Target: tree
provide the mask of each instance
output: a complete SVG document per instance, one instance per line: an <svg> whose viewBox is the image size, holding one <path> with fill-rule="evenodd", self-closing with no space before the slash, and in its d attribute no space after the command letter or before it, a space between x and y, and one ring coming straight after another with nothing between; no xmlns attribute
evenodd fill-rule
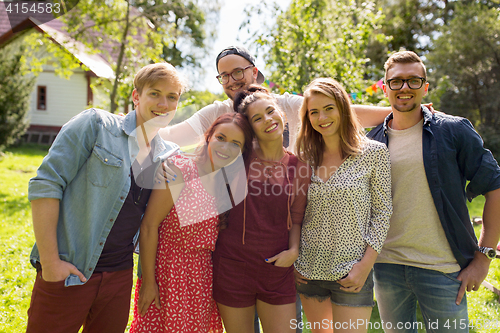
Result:
<svg viewBox="0 0 500 333"><path fill-rule="evenodd" d="M210 41L215 38L218 18L218 14L220 7L219 1L178 1L171 1L171 5L161 16L161 21L168 22L168 27L165 28L168 33L164 38L162 42L162 58L169 62L176 67L184 67L189 66L200 67L200 62L204 56ZM157 17L150 17L154 25L161 25Z"/></svg>
<svg viewBox="0 0 500 333"><path fill-rule="evenodd" d="M132 91L133 77L136 71L146 64L163 60L171 62L175 66L197 65L203 51L207 46L207 40L214 35L214 31L207 27L207 18L216 16L219 9L218 1L200 0L172 0L168 1L158 0L119 0L115 1L103 0L80 0L77 6L60 18L65 22L67 32L74 40L84 43L90 52L99 53L104 56L114 69L115 77L109 91L110 101L110 112L116 112L120 98L127 103ZM30 43L35 48L31 54L36 54L38 43ZM194 56L187 56L188 52ZM44 43L46 47L50 43Z"/></svg>
<svg viewBox="0 0 500 333"><path fill-rule="evenodd" d="M464 116L473 122L483 137L487 148L491 149L496 156L500 158L500 134L498 130L500 126L500 65L500 9L473 2L473 3L457 5L454 17L447 26L443 26L439 36L434 42L434 49L427 56L431 70L431 78L437 82L437 89L432 94L438 101L437 107L447 113Z"/></svg>
<svg viewBox="0 0 500 333"><path fill-rule="evenodd" d="M370 60L366 55L367 47L372 40L377 39L382 43L386 42L385 38L376 32L383 17L379 11L375 10L372 1L367 1L358 5L355 1L339 0L293 0L286 12L280 14L274 26L269 29L267 33L262 33L255 38L255 43L259 46L270 49L265 56L266 61L272 72L270 80L291 91L301 93L307 84L317 77L327 76L332 77L341 82L348 92L356 92L366 88L368 82L378 81L382 75L381 69L371 66ZM368 100L365 95L362 100Z"/></svg>
<svg viewBox="0 0 500 333"><path fill-rule="evenodd" d="M11 46L0 49L0 152L7 146L13 143L23 135L28 126L25 116L29 109L30 99L30 95L34 85L35 80L33 76L26 75L26 71L22 59L22 49L13 55Z"/></svg>
<svg viewBox="0 0 500 333"><path fill-rule="evenodd" d="M489 8L498 7L500 1L496 0L463 0L459 1L447 0L375 0L378 7L382 7L385 15L385 19L381 25L381 32L387 36L392 36L387 46L389 52L398 51L401 49L411 50L420 55L424 55L434 49L433 40L442 28L443 26L447 26L454 17L456 7L465 4L469 4L480 3ZM386 59L386 55L382 55L380 60L372 56L372 61L377 62L382 66Z"/></svg>
<svg viewBox="0 0 500 333"><path fill-rule="evenodd" d="M419 54L426 53L431 46L429 43L429 38L439 25L441 25L449 19L453 3L446 0L378 0L377 5L383 7L386 17L382 25L381 29L383 33L392 37L388 45L389 51L398 51L403 48L414 51Z"/></svg>

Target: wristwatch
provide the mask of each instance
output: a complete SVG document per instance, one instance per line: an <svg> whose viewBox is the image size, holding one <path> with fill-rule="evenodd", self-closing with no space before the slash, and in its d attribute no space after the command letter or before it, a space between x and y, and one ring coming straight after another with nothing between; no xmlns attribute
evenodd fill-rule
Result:
<svg viewBox="0 0 500 333"><path fill-rule="evenodd" d="M488 259L494 259L496 256L496 250L492 248L486 247L479 247L479 252L483 253Z"/></svg>

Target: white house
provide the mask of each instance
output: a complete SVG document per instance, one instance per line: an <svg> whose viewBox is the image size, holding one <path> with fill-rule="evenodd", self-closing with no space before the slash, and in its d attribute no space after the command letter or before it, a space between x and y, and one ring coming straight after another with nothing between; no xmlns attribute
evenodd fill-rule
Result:
<svg viewBox="0 0 500 333"><path fill-rule="evenodd" d="M90 70L86 71L80 68L75 69L68 80L55 74L54 68L50 62L43 66L43 72L38 75L31 99L30 108L28 115L30 125L26 137L27 141L47 144L51 144L62 125L90 105L105 105L108 101L103 89L91 87L99 77L109 80L114 79L114 73L109 63L99 55L87 53L84 45L71 39L66 33L61 30L63 23L56 19L43 23L32 17L26 18L19 22L12 18L12 14L7 17L5 10L4 2L0 2L0 47L23 44L24 39L34 32L45 33L49 36L51 41L71 54ZM10 22L17 23L12 28Z"/></svg>

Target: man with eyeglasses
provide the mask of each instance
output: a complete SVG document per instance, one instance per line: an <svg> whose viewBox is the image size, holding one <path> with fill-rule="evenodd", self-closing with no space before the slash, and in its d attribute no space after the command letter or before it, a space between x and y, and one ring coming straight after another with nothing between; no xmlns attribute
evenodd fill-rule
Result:
<svg viewBox="0 0 500 333"><path fill-rule="evenodd" d="M467 119L441 114L432 114L420 103L428 90L425 65L414 52L404 51L393 54L385 64L385 83L383 90L391 105L392 112L383 123L370 132L369 136L388 145L390 153L394 212L386 241L374 267L376 297L385 332L417 332L416 305L418 300L427 332L468 332L469 324L465 291L477 290L487 274L491 260L495 257L494 248L500 238L500 168L489 150L485 149L481 138ZM478 245L466 206L466 199L470 200L481 194L486 198L483 214L483 227Z"/></svg>
<svg viewBox="0 0 500 333"><path fill-rule="evenodd" d="M201 109L185 121L170 127L164 128L159 132L164 139L178 143L181 147L197 143L207 129L217 117L225 113L233 112L233 100L237 92L245 90L252 84L262 84L265 78L255 65L255 59L246 48L239 46L230 46L220 52L216 59L216 66L219 74L216 78L223 87L224 91L229 98L221 102L217 101ZM303 100L302 96L286 93L282 95L275 95L279 105L286 115L290 134L288 150L293 151L299 123L299 110ZM380 124L390 111L390 108L369 106L355 105L354 108L363 126L370 127Z"/></svg>

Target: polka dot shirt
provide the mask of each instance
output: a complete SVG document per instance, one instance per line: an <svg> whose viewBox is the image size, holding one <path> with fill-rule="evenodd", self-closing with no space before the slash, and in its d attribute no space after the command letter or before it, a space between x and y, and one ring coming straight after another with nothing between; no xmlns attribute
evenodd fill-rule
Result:
<svg viewBox="0 0 500 333"><path fill-rule="evenodd" d="M294 267L306 278L319 280L336 281L349 273L355 263L359 262L363 256L368 245L380 253L389 229L389 222L392 211L390 161L388 150L385 145L374 141L368 140L359 154L347 158L330 178L325 182L313 172L307 198L307 205L302 226L299 255Z"/></svg>

